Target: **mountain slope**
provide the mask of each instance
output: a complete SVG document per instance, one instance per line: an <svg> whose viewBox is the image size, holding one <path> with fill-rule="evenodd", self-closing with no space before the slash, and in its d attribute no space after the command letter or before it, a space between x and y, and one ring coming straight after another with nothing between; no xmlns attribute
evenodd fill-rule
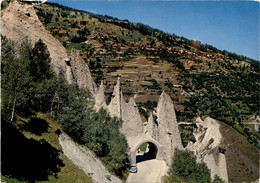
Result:
<svg viewBox="0 0 260 183"><path fill-rule="evenodd" d="M38 17L33 7L27 5L23 5L17 1L13 1L4 11L2 18L1 30L2 30L1 34L7 38L15 43L17 48L24 40L28 40L33 46L40 38L47 47L50 54L52 66L57 75L60 72L64 72L66 78L69 83L77 83L80 88L88 88L91 93L94 93L96 87L92 80L91 75L89 69L87 65L84 66L84 61L79 57L79 52L75 50L71 52L70 57L69 55L58 39L54 38L50 33L44 26Z"/></svg>
<svg viewBox="0 0 260 183"><path fill-rule="evenodd" d="M219 50L209 45L203 45L198 41L194 41L173 35L167 34L142 24L131 23L126 20L122 21L111 17L97 15L87 12L76 10L56 4L47 4L35 7L35 8L40 19L45 25L48 30L67 48L67 53L71 52L72 47L81 51L81 56L89 66L92 74L97 84L102 80L104 80L105 91L107 103L109 103L115 81L119 74L121 77L122 89L126 100L134 96L140 110L144 107L151 111L155 106L161 92L164 91L172 97L175 107L177 111L178 121L190 121L197 116L209 116L222 121L235 128L248 138L249 141L257 146L260 137L250 126L249 130L249 134L245 134L245 127L241 123L251 116L257 114L259 106L259 62L253 60L246 57ZM143 121L147 121L147 112L143 111Z"/></svg>
<svg viewBox="0 0 260 183"><path fill-rule="evenodd" d="M27 39L34 45L38 41L40 37L47 46L51 56L55 71L58 73L61 70L65 72L67 68L65 60L68 58L66 51L59 41L51 36L44 26L39 20L32 6L24 6L15 1L10 4L2 15L1 34L4 35L13 41L16 41L16 43L22 43L23 39Z"/></svg>
<svg viewBox="0 0 260 183"><path fill-rule="evenodd" d="M2 99L2 117L7 121L15 122L15 115L21 115L25 116L30 115L35 111L49 112L52 117L58 118L64 130L80 143L86 145L97 154L110 171L120 176L127 176L128 163L127 156L127 143L124 136L120 134L119 129L121 121L116 119L110 118L106 111L95 112L92 105L92 101L95 85L92 81L88 67L81 58L78 51L72 51L70 59L65 62L67 67L71 69L73 76L77 84L68 85L63 76L68 76L67 73L55 75L52 70L49 64L52 64L54 70L61 71L53 61L53 56L48 50L53 49L48 45L57 42L44 28L37 33L34 32L33 37L28 36L29 40L25 43L20 42L22 38L26 38L26 34L36 27L37 31L40 25L43 27L32 7L27 5L22 5L16 1L13 1L4 12L5 23L1 28L6 30L3 37L2 62L2 71L1 75L3 80L2 85L3 96ZM12 23L7 21L8 17L12 17L18 22L20 22L20 29L12 28ZM29 18L25 18L27 13L37 22L33 28L27 26L30 22ZM33 47L29 45L32 38L39 39ZM14 40L13 39L17 32L21 33L21 38ZM12 38L13 43L18 47L14 48L12 43L7 39ZM44 37L46 32L48 39ZM57 59L61 63L65 61ZM44 154L48 157L48 151ZM80 111L82 111L82 115L80 118ZM37 125L33 127L37 130ZM26 12L29 8L30 12ZM65 49L60 45L61 48Z"/></svg>
<svg viewBox="0 0 260 183"><path fill-rule="evenodd" d="M175 36L165 34L157 30L138 24L132 24L127 22L75 11L69 9L70 13L64 14L69 10L58 6L48 5L38 6L38 13L49 28L51 23L55 30L60 32L55 36L62 41L63 45L67 47L67 53L73 52L75 58L80 58L79 52L75 52L72 48L76 48L81 50L81 55L90 66L95 75L97 81L104 77L107 95L108 98L114 81L118 74L121 75L124 95L126 99L134 95L140 107L139 109L143 116L145 122L147 113L153 109L156 104L155 100L162 90L165 90L174 100L175 105L178 110L179 121L186 121L197 115L210 115L219 119L223 119L227 123L238 129L242 134L245 133L249 140L257 146L257 133L253 132L252 129L244 127L241 121L251 115L257 112L259 91L257 90L259 85L257 77L259 74L256 63L246 58L219 51L209 46L200 45L198 42L194 42ZM240 181L244 175L254 180L256 173L255 168L250 169L253 173L249 171L241 171L247 173L241 173L236 163L243 163L247 165L257 163L257 150L248 145L247 140L239 140L241 144L240 148L236 146L229 149L229 160L230 175L234 177L239 171L240 173ZM226 133L227 145L234 139L238 139L242 136L237 133ZM183 129L183 133L189 135L190 131L195 130L190 126ZM61 20L59 24L66 22L61 29L57 24L52 23L57 20ZM236 151L241 151L235 156L237 161L232 161L231 157ZM26 32L26 20L20 27ZM238 157L241 155L249 156L240 161ZM129 31L125 37L124 32L118 33L117 30ZM252 154L243 153L248 148L251 150ZM84 72L90 73L87 68L81 71L80 75ZM85 78L81 78L82 84L89 80ZM77 59L82 66L84 66L83 60ZM61 31L67 30L65 38ZM117 40L118 35L124 38ZM83 22L91 19L90 23ZM54 15L50 12L55 9ZM230 131L224 128L225 133ZM90 33L91 25L93 29ZM81 21L77 23L73 21ZM8 37L12 37L11 33Z"/></svg>

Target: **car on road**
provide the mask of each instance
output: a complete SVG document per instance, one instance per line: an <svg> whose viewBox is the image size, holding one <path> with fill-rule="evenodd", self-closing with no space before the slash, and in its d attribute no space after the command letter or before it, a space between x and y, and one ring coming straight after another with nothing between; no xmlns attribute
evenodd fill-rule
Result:
<svg viewBox="0 0 260 183"><path fill-rule="evenodd" d="M129 173L137 173L138 169L137 166L131 166L129 171L131 172Z"/></svg>

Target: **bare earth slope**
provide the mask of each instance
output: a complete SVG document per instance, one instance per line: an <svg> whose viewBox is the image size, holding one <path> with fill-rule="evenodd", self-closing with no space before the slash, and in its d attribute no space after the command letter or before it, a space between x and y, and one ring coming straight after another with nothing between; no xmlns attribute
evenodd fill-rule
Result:
<svg viewBox="0 0 260 183"><path fill-rule="evenodd" d="M240 134L235 130L227 125L223 123L220 123L220 131L222 136L223 136L221 144L221 146L225 148L226 150L225 154L226 158L228 175L229 175L229 182L237 183L242 182L250 182L254 181L259 178L260 174L259 170L259 150L247 141L245 137Z"/></svg>
<svg viewBox="0 0 260 183"><path fill-rule="evenodd" d="M40 39L47 45L50 55L52 59L52 63L54 66L54 70L57 72L61 70L66 72L67 66L65 60L68 58L66 50L57 39L52 36L49 31L47 31L37 16L33 7L28 5L22 5L16 1L12 2L4 12L2 18L1 33L9 39L16 42L21 44L23 40L27 39L34 44Z"/></svg>
<svg viewBox="0 0 260 183"><path fill-rule="evenodd" d="M94 153L77 144L68 136L64 133L63 133L59 135L59 142L62 147L64 154L78 167L91 177L94 183L108 183L112 181L114 183L120 183L121 181L120 179L115 176L110 174L106 169L102 163L94 154Z"/></svg>

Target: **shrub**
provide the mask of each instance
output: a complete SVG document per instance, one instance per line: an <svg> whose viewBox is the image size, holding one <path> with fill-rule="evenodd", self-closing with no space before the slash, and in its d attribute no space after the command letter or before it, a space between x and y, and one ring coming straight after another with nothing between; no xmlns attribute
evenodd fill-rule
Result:
<svg viewBox="0 0 260 183"><path fill-rule="evenodd" d="M168 175L164 177L164 182L169 183L175 182L196 183L194 182L203 183L207 183L211 182L210 174L210 170L208 168L205 163L197 163L196 161L196 157L193 152L189 151L183 151L175 149L175 154L173 158L172 164L168 172Z"/></svg>
<svg viewBox="0 0 260 183"><path fill-rule="evenodd" d="M147 111L146 111L142 108L137 108L139 109L139 113L145 117L146 119L147 120L148 120L148 116L149 117L147 113Z"/></svg>
<svg viewBox="0 0 260 183"><path fill-rule="evenodd" d="M144 103L140 102L138 102L137 105L140 106L145 107L147 109L153 109L157 107L157 102L155 101L148 101Z"/></svg>
<svg viewBox="0 0 260 183"><path fill-rule="evenodd" d="M212 183L225 183L225 181L220 178L220 177L216 175L215 174L214 179Z"/></svg>
<svg viewBox="0 0 260 183"><path fill-rule="evenodd" d="M79 89L77 85L66 85L65 89L62 89L57 93L59 101L55 105L60 105L59 107L55 107L61 109L57 116L58 119L63 126L63 129L75 140L79 143L85 145L93 151L103 162L108 169L110 171L120 177L124 176L128 167L128 145L125 136L120 133L119 129L122 123L122 121L116 118L111 118L107 112L103 109L100 109L97 113L93 108L93 99L91 95L87 90ZM61 81L61 87L57 88L65 88Z"/></svg>

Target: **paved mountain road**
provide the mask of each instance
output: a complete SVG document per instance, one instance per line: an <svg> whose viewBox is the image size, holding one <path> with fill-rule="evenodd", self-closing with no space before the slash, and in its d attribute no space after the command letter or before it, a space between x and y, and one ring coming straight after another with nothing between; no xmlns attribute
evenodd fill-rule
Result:
<svg viewBox="0 0 260 183"><path fill-rule="evenodd" d="M151 160L144 161L137 163L138 171L137 173L130 173L128 178L126 182L129 183L158 183L162 182L161 180L162 176L166 174L167 170L167 167L165 162L166 161L153 159Z"/></svg>

